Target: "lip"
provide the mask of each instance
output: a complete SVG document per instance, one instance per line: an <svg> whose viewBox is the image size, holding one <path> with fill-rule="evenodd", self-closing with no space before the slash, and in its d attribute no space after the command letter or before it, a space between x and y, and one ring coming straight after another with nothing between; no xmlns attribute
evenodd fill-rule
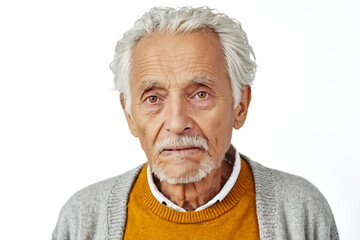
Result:
<svg viewBox="0 0 360 240"><path fill-rule="evenodd" d="M187 156L196 154L203 151L204 150L198 147L191 147L187 146L185 147L179 147L167 149L163 149L161 152L162 155L167 156L176 155L180 155Z"/></svg>
<svg viewBox="0 0 360 240"><path fill-rule="evenodd" d="M198 147L188 146L181 147L180 145L180 147L165 149L162 150L165 151L179 151L190 150L195 149L202 150Z"/></svg>

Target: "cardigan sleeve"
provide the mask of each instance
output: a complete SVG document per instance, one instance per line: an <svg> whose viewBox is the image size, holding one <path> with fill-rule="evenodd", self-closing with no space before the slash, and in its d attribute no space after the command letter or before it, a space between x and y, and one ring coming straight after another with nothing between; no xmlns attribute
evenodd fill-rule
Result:
<svg viewBox="0 0 360 240"><path fill-rule="evenodd" d="M339 236L334 218L330 207L327 201L320 191L310 182L300 177L274 170L272 170L275 182L275 190L277 202L277 224L278 239L328 239L335 240L339 239Z"/></svg>
<svg viewBox="0 0 360 240"><path fill-rule="evenodd" d="M101 239L105 239L107 235L107 201L109 193L117 177L116 177L92 185L85 188L74 194L66 203L62 208L59 215L57 224L52 235L52 240L70 240Z"/></svg>

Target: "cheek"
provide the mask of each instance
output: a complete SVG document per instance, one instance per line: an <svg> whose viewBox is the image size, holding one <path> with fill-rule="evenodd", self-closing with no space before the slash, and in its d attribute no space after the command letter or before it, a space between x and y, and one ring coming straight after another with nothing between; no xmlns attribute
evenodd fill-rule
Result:
<svg viewBox="0 0 360 240"><path fill-rule="evenodd" d="M136 122L137 127L139 134L139 139L142 147L148 159L152 158L151 157L154 153L154 147L156 139L157 139L159 130L161 126L161 122L159 120L151 118L141 118L140 120Z"/></svg>
<svg viewBox="0 0 360 240"><path fill-rule="evenodd" d="M207 117L198 118L197 122L199 126L205 135L209 142L209 148L210 154L217 158L223 158L226 151L227 151L231 141L233 122L231 117L232 115L228 113L216 111L211 113L213 114L208 114Z"/></svg>

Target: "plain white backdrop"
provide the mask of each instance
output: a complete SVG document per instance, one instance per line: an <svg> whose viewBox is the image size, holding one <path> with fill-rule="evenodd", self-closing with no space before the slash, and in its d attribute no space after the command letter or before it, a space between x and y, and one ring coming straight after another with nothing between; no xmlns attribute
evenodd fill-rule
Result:
<svg viewBox="0 0 360 240"><path fill-rule="evenodd" d="M94 0L32 1L19 0L0 2L0 222L2 239L49 239L55 226L60 208L74 192L92 183L117 175L146 161L138 140L131 135L128 129L119 103L118 94L112 90L112 74L108 66L112 59L116 42L133 23L137 19L152 6L169 5L168 1L157 0L147 1ZM326 197L333 211L342 239L356 239L360 225L360 159L359 155L360 131L360 46L360 4L355 0L318 0L228 1L174 0L169 6L207 6L218 9L241 22L257 57L258 70L253 87L253 98L246 123L243 128L233 133L233 142L239 151L266 166L302 176L314 183Z"/></svg>

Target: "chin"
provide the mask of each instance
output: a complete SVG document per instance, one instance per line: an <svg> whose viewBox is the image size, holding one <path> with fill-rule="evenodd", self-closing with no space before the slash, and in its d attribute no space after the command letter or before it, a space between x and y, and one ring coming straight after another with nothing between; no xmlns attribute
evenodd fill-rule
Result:
<svg viewBox="0 0 360 240"><path fill-rule="evenodd" d="M196 162L184 159L169 160L163 161L155 161L151 166L151 170L154 175L161 181L165 181L171 184L184 184L196 182L199 182L215 169L219 166L214 159L207 156L202 162Z"/></svg>

